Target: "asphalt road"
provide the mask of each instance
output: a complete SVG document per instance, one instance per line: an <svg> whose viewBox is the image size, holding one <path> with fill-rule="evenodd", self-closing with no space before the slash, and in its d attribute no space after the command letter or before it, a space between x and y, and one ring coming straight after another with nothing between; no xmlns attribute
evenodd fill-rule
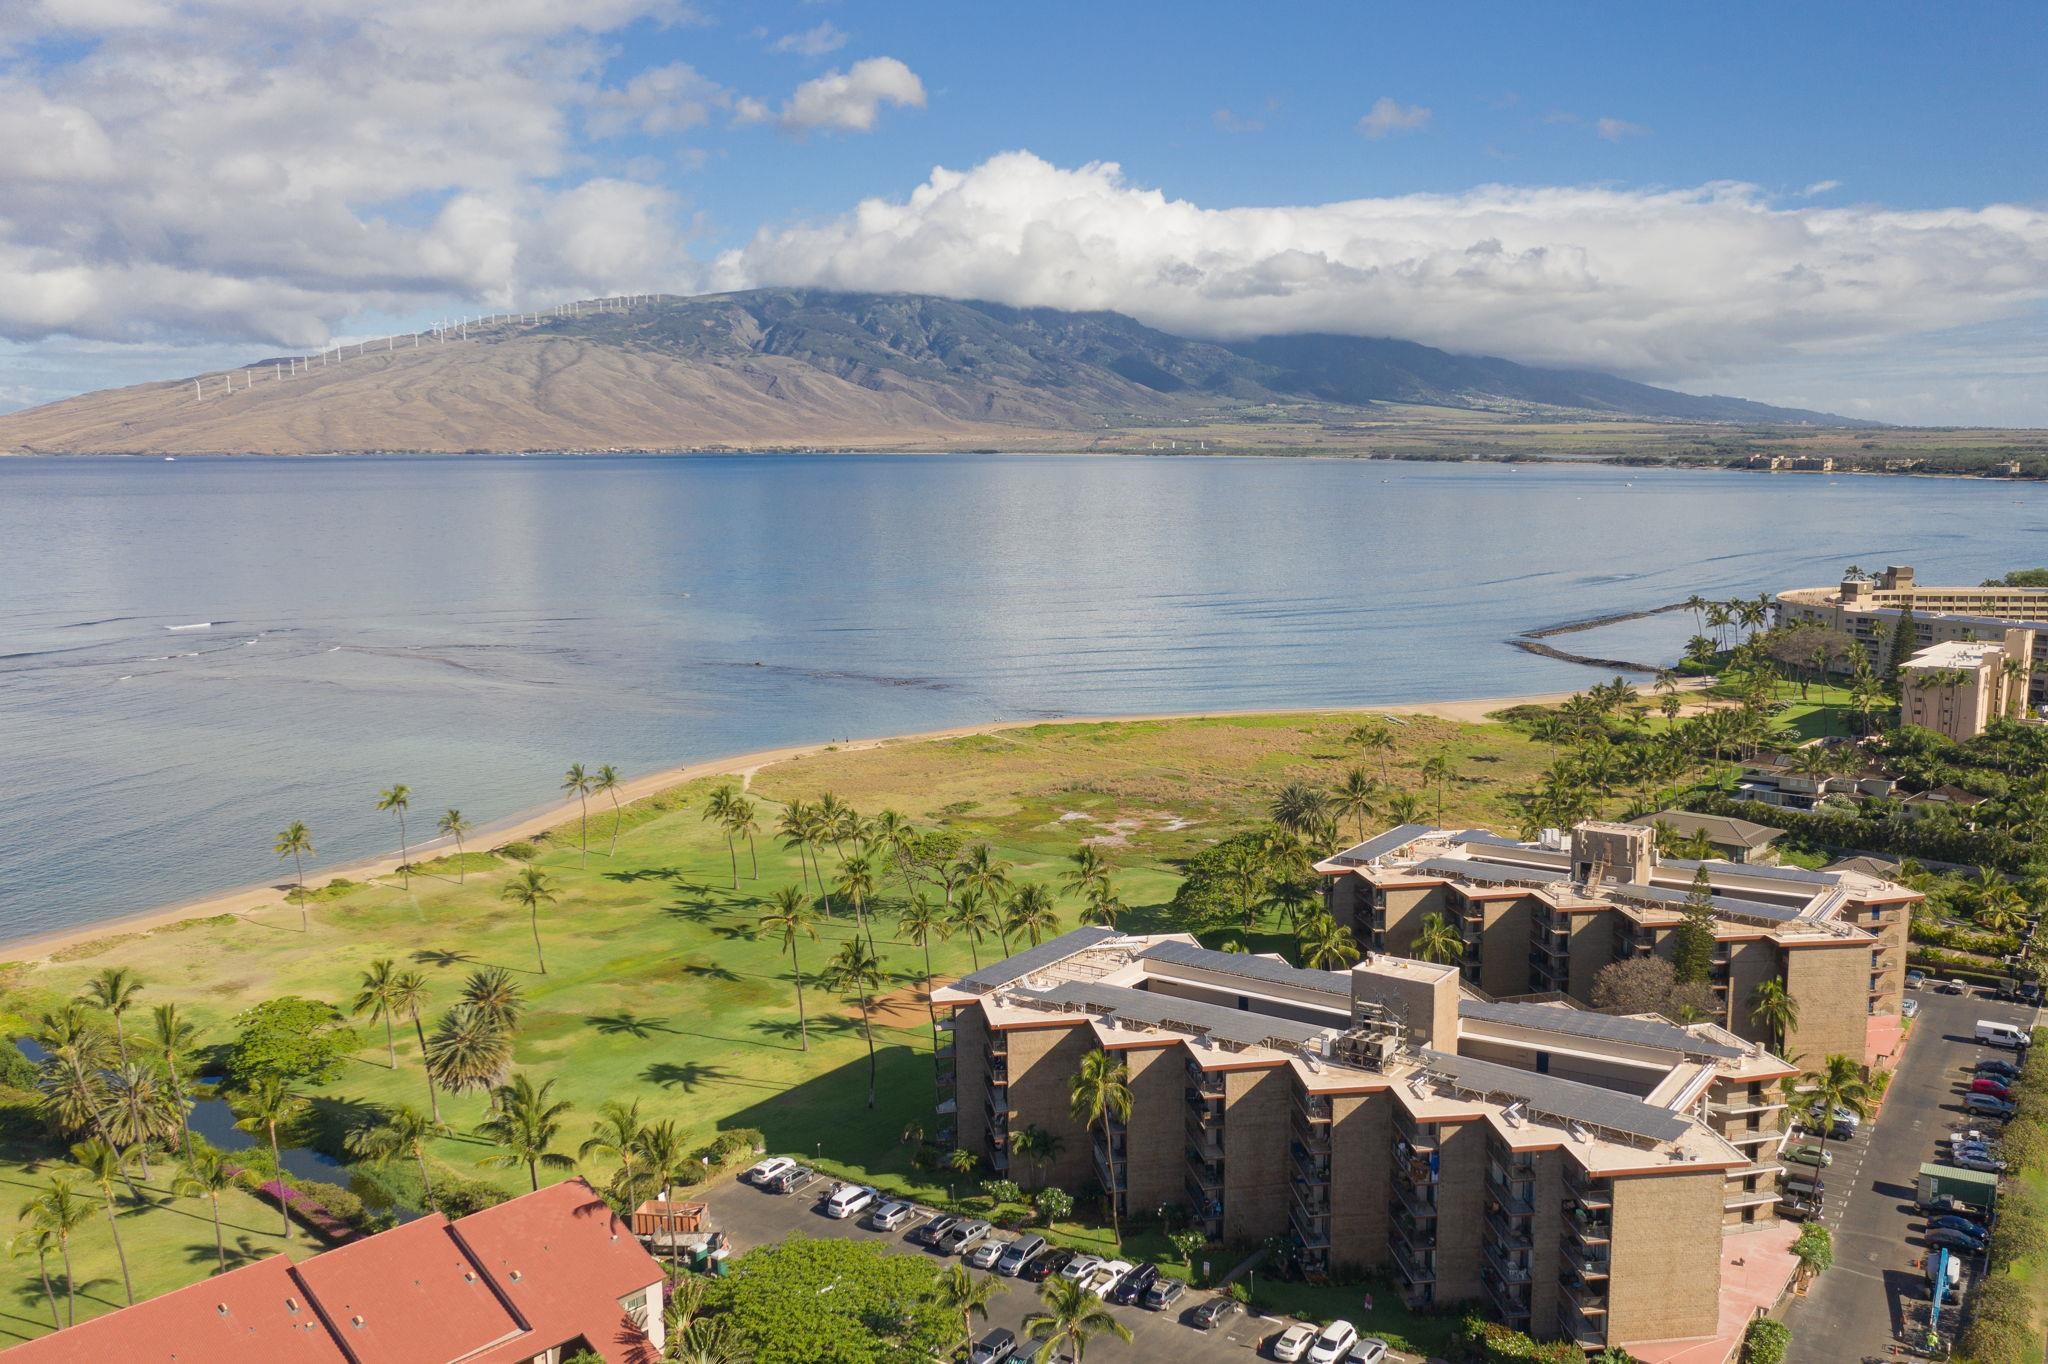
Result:
<svg viewBox="0 0 2048 1364"><path fill-rule="evenodd" d="M1936 1142L1965 1120L1961 1098L1971 1067L1984 1056L2012 1057L2012 1053L1978 1045L1973 1038L1978 1018L2033 1026L2037 1010L1974 996L1948 996L1925 990L1912 993L1922 1008L1904 1059L1892 1079L1881 1114L1847 1143L1829 1143L1836 1160L1824 1176L1828 1191L1826 1223L1834 1233L1835 1262L1805 1298L1793 1301L1785 1315L1793 1334L1786 1364L1842 1364L1846 1361L1891 1361L1893 1344L1923 1335L1929 1301L1922 1268L1924 1221L1914 1206L1919 1165L1936 1157Z"/></svg>
<svg viewBox="0 0 2048 1364"><path fill-rule="evenodd" d="M1190 1289L1173 1310L1154 1314L1135 1307L1111 1307L1112 1313L1134 1332L1129 1344L1106 1335L1090 1341L1086 1354L1087 1364L1113 1364L1117 1361L1172 1361L1176 1364L1245 1364L1253 1358L1266 1358L1262 1344L1289 1324L1286 1320L1251 1318L1241 1314L1216 1331L1205 1333L1184 1324L1183 1315L1211 1295ZM716 1224L728 1234L736 1256L762 1244L771 1244L798 1233L813 1237L838 1236L884 1241L905 1254L932 1255L907 1239L916 1222L889 1234L869 1230L859 1219L837 1220L825 1217L818 1207L829 1184L823 1182L800 1194L777 1196L729 1179L691 1196L704 1199ZM1005 1326L1023 1339L1022 1319L1037 1309L1036 1286L1016 1279L1001 1278L1010 1288L992 1303L989 1320L977 1333Z"/></svg>

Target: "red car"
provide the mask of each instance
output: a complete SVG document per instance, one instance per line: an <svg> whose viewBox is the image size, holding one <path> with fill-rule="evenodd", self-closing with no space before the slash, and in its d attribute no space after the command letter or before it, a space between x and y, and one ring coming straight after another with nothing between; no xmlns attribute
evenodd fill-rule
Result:
<svg viewBox="0 0 2048 1364"><path fill-rule="evenodd" d="M1971 1083L1969 1092L1979 1094L1987 1094L2003 1100L2010 1101L2011 1095L2007 1087L1996 1080L1989 1078L1978 1078Z"/></svg>

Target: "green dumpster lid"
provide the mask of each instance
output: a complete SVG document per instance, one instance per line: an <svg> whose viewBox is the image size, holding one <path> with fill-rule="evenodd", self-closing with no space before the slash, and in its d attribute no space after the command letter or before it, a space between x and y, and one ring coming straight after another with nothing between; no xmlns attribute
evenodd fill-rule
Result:
<svg viewBox="0 0 2048 1364"><path fill-rule="evenodd" d="M1924 1176L1932 1176L1947 1182L1976 1185L1995 1192L1998 1181L1997 1176L1991 1173L1967 1170L1937 1162L1930 1162L1921 1164L1920 1173Z"/></svg>

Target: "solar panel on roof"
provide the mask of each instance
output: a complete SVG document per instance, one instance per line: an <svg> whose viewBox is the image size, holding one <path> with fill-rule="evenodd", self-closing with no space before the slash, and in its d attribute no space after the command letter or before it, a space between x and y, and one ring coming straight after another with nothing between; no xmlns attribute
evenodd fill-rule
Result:
<svg viewBox="0 0 2048 1364"><path fill-rule="evenodd" d="M1113 930L1098 925L1077 928L1034 947L1022 951L962 978L958 988L975 992L985 992L1032 973L1119 935Z"/></svg>
<svg viewBox="0 0 2048 1364"><path fill-rule="evenodd" d="M1563 871L1532 867L1512 867L1480 863L1454 858L1429 858L1416 863L1410 870L1421 873L1486 884L1507 884L1519 882L1533 882L1545 885L1567 880L1569 874Z"/></svg>
<svg viewBox="0 0 2048 1364"><path fill-rule="evenodd" d="M1376 858L1395 851L1422 836L1434 831L1432 826L1421 824L1402 824L1338 854L1332 860L1354 865L1366 863Z"/></svg>
<svg viewBox="0 0 2048 1364"><path fill-rule="evenodd" d="M1193 1033L1244 1046L1296 1047L1330 1034L1334 1029L1146 991L1077 981L1064 983L1028 996L1064 1008L1084 1008L1119 1021Z"/></svg>
<svg viewBox="0 0 2048 1364"><path fill-rule="evenodd" d="M1460 1016L1572 1035L1645 1046L1691 1055L1702 1055L1732 1059L1744 1056L1744 1050L1705 1040L1674 1025L1650 1020L1619 1017L1553 1005L1486 1002L1468 999L1460 1002Z"/></svg>
<svg viewBox="0 0 2048 1364"><path fill-rule="evenodd" d="M1170 941L1153 945L1138 955L1142 959L1182 965L1246 980L1270 983L1341 997L1348 1000L1350 992L1349 977L1341 973L1304 969L1266 957L1216 951L1188 943Z"/></svg>
<svg viewBox="0 0 2048 1364"><path fill-rule="evenodd" d="M1461 845L1479 845L1493 847L1522 849L1525 845L1519 841L1487 830L1474 828L1461 831L1451 837L1450 842Z"/></svg>
<svg viewBox="0 0 2048 1364"><path fill-rule="evenodd" d="M1715 912L1779 922L1797 921L1803 917L1802 910L1763 902L1716 895L1711 897ZM1682 906L1689 901L1689 893L1632 882L1602 887L1602 892L1618 898L1635 898L1661 904Z"/></svg>
<svg viewBox="0 0 2048 1364"><path fill-rule="evenodd" d="M1504 1096L1525 1102L1532 1111L1560 1120L1575 1120L1583 1124L1652 1141L1675 1141L1692 1129L1690 1123L1666 1110L1595 1086L1521 1070L1509 1066L1423 1049L1420 1056L1426 1069L1458 1088L1480 1097Z"/></svg>

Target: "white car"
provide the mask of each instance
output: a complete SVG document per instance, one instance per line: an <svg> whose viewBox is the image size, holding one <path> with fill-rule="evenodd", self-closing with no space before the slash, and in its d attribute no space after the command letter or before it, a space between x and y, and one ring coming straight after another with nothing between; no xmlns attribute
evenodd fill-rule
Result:
<svg viewBox="0 0 2048 1364"><path fill-rule="evenodd" d="M1089 1254L1078 1254L1060 1272L1062 1278L1075 1282L1083 1281L1104 1262L1101 1257Z"/></svg>
<svg viewBox="0 0 2048 1364"><path fill-rule="evenodd" d="M1087 1291L1098 1298L1104 1298L1117 1283L1134 1269L1133 1263L1121 1260L1099 1261L1082 1284Z"/></svg>
<svg viewBox="0 0 2048 1364"><path fill-rule="evenodd" d="M1358 1331L1347 1321L1340 1319L1330 1323L1316 1336L1308 1351L1307 1358L1310 1364L1337 1364L1358 1340Z"/></svg>
<svg viewBox="0 0 2048 1364"><path fill-rule="evenodd" d="M867 1186L844 1185L834 1191L824 1202L823 1209L827 1216L839 1220L854 1217L879 1201L876 1192Z"/></svg>
<svg viewBox="0 0 2048 1364"><path fill-rule="evenodd" d="M1907 998L1901 1004L1901 1016L1909 1020L1916 1017L1919 1010L1919 1000Z"/></svg>
<svg viewBox="0 0 2048 1364"><path fill-rule="evenodd" d="M992 1269L1000 1257L1009 1247L1010 1241L988 1238L975 1245L963 1258L965 1263L972 1268Z"/></svg>
<svg viewBox="0 0 2048 1364"><path fill-rule="evenodd" d="M794 1159L786 1157L770 1157L758 1163L745 1172L742 1178L748 1182L763 1185L794 1168L797 1163Z"/></svg>
<svg viewBox="0 0 2048 1364"><path fill-rule="evenodd" d="M1273 1340L1271 1347L1272 1358L1282 1364L1296 1364L1301 1361L1316 1333L1315 1328L1304 1324L1296 1324L1289 1327Z"/></svg>
<svg viewBox="0 0 2048 1364"><path fill-rule="evenodd" d="M1365 1337L1356 1342L1346 1364L1384 1364L1390 1347L1386 1341L1373 1337Z"/></svg>
<svg viewBox="0 0 2048 1364"><path fill-rule="evenodd" d="M1837 1105L1831 1111L1833 1122L1849 1126L1852 1130L1860 1127L1861 1117L1850 1108Z"/></svg>

